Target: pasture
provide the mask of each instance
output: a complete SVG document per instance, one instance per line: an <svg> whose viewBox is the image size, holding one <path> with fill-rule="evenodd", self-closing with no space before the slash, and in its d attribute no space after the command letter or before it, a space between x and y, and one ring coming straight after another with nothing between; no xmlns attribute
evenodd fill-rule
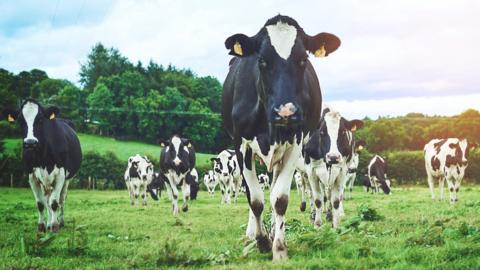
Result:
<svg viewBox="0 0 480 270"><path fill-rule="evenodd" d="M130 207L127 191L100 191L70 190L66 204L66 226L56 236L46 235L37 239L36 232L37 213L31 189L0 188L0 269L141 269L168 268L265 269L394 269L480 269L480 187L464 186L460 192L460 202L453 206L444 201L432 203L427 187L395 187L391 196L366 194L359 186L354 189L354 199L344 204L346 214L340 230L334 232L327 224L317 231L309 224L309 212L301 213L298 208L300 201L296 191L292 190L290 203L287 212L286 232L289 250L289 260L280 264L271 262L271 253L262 254L255 248L243 248L249 245L244 238L248 209L246 199L243 194L238 205L220 205L220 194L218 190L212 199L203 191L199 193L199 199L190 203L190 210L186 213L181 212L177 220L171 215L171 205L165 195L157 202L150 200L147 207Z"/></svg>

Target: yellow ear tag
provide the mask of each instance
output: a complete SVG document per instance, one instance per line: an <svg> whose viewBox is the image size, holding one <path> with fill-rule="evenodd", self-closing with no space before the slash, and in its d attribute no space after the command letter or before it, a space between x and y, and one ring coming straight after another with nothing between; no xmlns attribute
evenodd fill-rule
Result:
<svg viewBox="0 0 480 270"><path fill-rule="evenodd" d="M10 115L12 114L8 114L7 121L9 122L13 122L16 120Z"/></svg>
<svg viewBox="0 0 480 270"><path fill-rule="evenodd" d="M165 144L163 142L159 145L161 145L161 147L165 147Z"/></svg>
<svg viewBox="0 0 480 270"><path fill-rule="evenodd" d="M326 53L326 51L324 45L323 45L318 49L316 50L314 54L316 58L317 57L325 57Z"/></svg>
<svg viewBox="0 0 480 270"><path fill-rule="evenodd" d="M362 150L364 148L361 144L359 147L358 145L358 150Z"/></svg>
<svg viewBox="0 0 480 270"><path fill-rule="evenodd" d="M355 124L351 129L352 132L357 130L357 126Z"/></svg>
<svg viewBox="0 0 480 270"><path fill-rule="evenodd" d="M187 146L188 146L189 149L190 147L191 149L192 145L190 142Z"/></svg>
<svg viewBox="0 0 480 270"><path fill-rule="evenodd" d="M238 41L234 44L233 48L234 52L238 55L242 56L243 55L243 51L241 46L239 42Z"/></svg>
<svg viewBox="0 0 480 270"><path fill-rule="evenodd" d="M55 113L53 113L51 114L49 119L54 119L55 117Z"/></svg>

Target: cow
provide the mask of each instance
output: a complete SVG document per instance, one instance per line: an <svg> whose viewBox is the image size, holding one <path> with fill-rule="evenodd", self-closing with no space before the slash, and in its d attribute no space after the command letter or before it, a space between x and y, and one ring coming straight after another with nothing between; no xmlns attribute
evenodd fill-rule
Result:
<svg viewBox="0 0 480 270"><path fill-rule="evenodd" d="M234 201L236 204L240 190L241 182L241 177L239 167L235 153L235 151L231 150L224 150L215 157L210 159L214 164L214 173L216 178L219 182L222 194L222 198L221 202L226 204L230 204L231 200L231 194L234 193Z"/></svg>
<svg viewBox="0 0 480 270"><path fill-rule="evenodd" d="M149 192L153 200L159 200L159 197L161 197L161 190L163 190L167 187L165 187L165 182L168 181L164 174L157 172L155 172L151 183L147 185L147 192Z"/></svg>
<svg viewBox="0 0 480 270"><path fill-rule="evenodd" d="M130 197L131 205L138 204L138 198L141 197L142 199L142 205L147 205L147 186L151 183L153 179L154 171L153 164L149 161L147 157L137 154L137 155L129 157L126 170L124 176L125 181Z"/></svg>
<svg viewBox="0 0 480 270"><path fill-rule="evenodd" d="M387 169L387 164L385 160L380 155L375 155L370 161L368 167L368 176L371 182L372 192L374 191L378 193L380 188L386 194L391 194L391 182L388 178L386 173Z"/></svg>
<svg viewBox="0 0 480 270"><path fill-rule="evenodd" d="M64 226L64 209L69 181L79 170L82 160L82 153L79 140L75 132L73 124L69 120L58 118L59 110L56 106L45 108L37 101L29 98L24 101L18 110L7 109L3 112L9 122L19 122L23 139L22 160L25 170L29 178L29 183L36 201L38 212L38 223L37 232L42 233L47 231L58 232L60 228ZM44 212L46 207L48 211L48 219L46 226Z"/></svg>
<svg viewBox="0 0 480 270"><path fill-rule="evenodd" d="M345 191L345 200L352 199L352 195L354 183L357 175L357 171L359 163L359 152L364 148L365 144L366 144L364 140L358 140L360 141L355 141L355 149L353 155L353 156L347 166L347 178L344 189Z"/></svg>
<svg viewBox="0 0 480 270"><path fill-rule="evenodd" d="M180 137L179 135L174 135L168 140L160 141L161 148L162 147L160 155L160 169L168 181L165 182L167 190L172 201L173 216L178 216L179 209L178 208L178 187L181 187L183 198L182 212L188 211L188 202L190 195L190 187L193 183L186 181L192 179L191 177L187 177L195 166L195 152L194 147L189 139Z"/></svg>
<svg viewBox="0 0 480 270"><path fill-rule="evenodd" d="M268 175L269 174L260 174L258 177L260 185L261 185L262 190L269 189L270 187L270 179Z"/></svg>
<svg viewBox="0 0 480 270"><path fill-rule="evenodd" d="M470 143L465 139L451 138L445 139L434 139L427 143L424 148L425 166L427 174L427 179L432 199L435 200L434 189L434 180L438 178L440 193L440 200L444 200L444 182L446 179L449 191L450 203L455 204L458 200L458 192L468 164L468 158L469 152L476 147L476 144Z"/></svg>
<svg viewBox="0 0 480 270"><path fill-rule="evenodd" d="M217 178L213 170L209 170L204 176L204 183L210 196L213 196L214 194L215 188L218 183Z"/></svg>
<svg viewBox="0 0 480 270"><path fill-rule="evenodd" d="M187 183L190 183L190 199L192 200L196 200L197 198L198 193L199 189L199 178L197 170L194 167L187 176Z"/></svg>
<svg viewBox="0 0 480 270"><path fill-rule="evenodd" d="M314 69L308 58L308 52L320 57L329 55L340 46L340 40L333 34L323 33L313 36L307 35L295 20L287 16L277 15L267 21L257 34L250 37L243 34L235 34L226 39L225 46L235 58L230 61L229 71L223 86L221 113L226 132L233 138L233 144L243 178L248 187L246 193L250 208L246 235L250 238L256 239L258 248L262 252L272 251L274 261L288 258L285 237L285 214L289 200L290 186L295 169L294 163L301 155L302 145L309 137L309 133L318 126L322 101L319 83ZM273 246L263 224L262 215L264 207L264 194L258 181L255 166L255 157L259 157L266 166L268 172L273 172L272 184L270 198L274 223L272 232Z"/></svg>
<svg viewBox="0 0 480 270"><path fill-rule="evenodd" d="M331 109L326 109L323 113L320 125L313 133L311 139L306 145L304 149L305 165L312 192L315 208L313 224L317 227L321 226L322 202L328 201L328 208L331 208L332 224L334 228L338 228L340 222L340 218L343 214L343 207L342 203L345 184L347 179L348 165L353 157L355 144L354 133L356 130L363 127L363 121L355 119L353 120L348 120L342 117L340 113Z"/></svg>

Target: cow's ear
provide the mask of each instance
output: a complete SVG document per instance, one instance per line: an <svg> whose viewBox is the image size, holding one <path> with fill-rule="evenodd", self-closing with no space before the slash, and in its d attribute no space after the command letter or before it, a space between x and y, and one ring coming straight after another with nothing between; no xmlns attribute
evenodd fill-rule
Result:
<svg viewBox="0 0 480 270"><path fill-rule="evenodd" d="M12 123L16 121L18 113L15 111L10 109L6 109L2 112L2 116L9 122Z"/></svg>
<svg viewBox="0 0 480 270"><path fill-rule="evenodd" d="M182 139L183 143L189 148L192 148L193 145L191 140L189 139Z"/></svg>
<svg viewBox="0 0 480 270"><path fill-rule="evenodd" d="M339 38L333 34L322 32L312 37L306 34L305 33L304 44L306 49L317 57L325 57L336 50L340 46L341 42Z"/></svg>
<svg viewBox="0 0 480 270"><path fill-rule="evenodd" d="M167 146L165 145L167 145L170 143L166 140L158 140L158 144L163 148Z"/></svg>
<svg viewBox="0 0 480 270"><path fill-rule="evenodd" d="M215 157L213 157L209 159L213 162L219 162L220 159Z"/></svg>
<svg viewBox="0 0 480 270"><path fill-rule="evenodd" d="M469 148L471 151L478 147L478 144L476 143L469 143Z"/></svg>
<svg viewBox="0 0 480 270"><path fill-rule="evenodd" d="M257 51L257 47L255 38L252 38L247 36L243 34L236 34L226 39L225 43L225 47L230 50L229 54L232 55L240 57L247 56L251 55Z"/></svg>
<svg viewBox="0 0 480 270"><path fill-rule="evenodd" d="M44 113L46 117L50 119L54 119L58 116L59 112L59 108L55 106L51 106L44 110Z"/></svg>
<svg viewBox="0 0 480 270"><path fill-rule="evenodd" d="M363 127L364 123L362 120L358 120L356 119L347 122L347 129L348 129L353 132Z"/></svg>

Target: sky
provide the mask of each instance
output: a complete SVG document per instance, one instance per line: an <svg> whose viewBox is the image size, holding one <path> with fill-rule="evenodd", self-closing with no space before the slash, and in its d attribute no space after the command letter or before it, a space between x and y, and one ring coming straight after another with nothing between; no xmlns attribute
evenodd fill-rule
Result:
<svg viewBox="0 0 480 270"><path fill-rule="evenodd" d="M347 117L354 118L402 115L412 111L433 115L455 115L469 108L480 109L480 15L480 0L404 0L334 1L268 0L264 1L180 0L145 1L84 0L74 1L50 0L28 1L0 1L0 67L15 73L36 68L45 70L51 78L65 78L77 83L79 68L95 43L101 42L106 46L116 48L133 62L153 60L159 64L190 68L200 76L213 75L223 82L228 70L229 55L224 46L225 39L236 33L254 35L268 19L280 13L295 18L309 35L325 32L334 33L343 42L338 50L325 58L310 57L319 78L324 101Z"/></svg>

